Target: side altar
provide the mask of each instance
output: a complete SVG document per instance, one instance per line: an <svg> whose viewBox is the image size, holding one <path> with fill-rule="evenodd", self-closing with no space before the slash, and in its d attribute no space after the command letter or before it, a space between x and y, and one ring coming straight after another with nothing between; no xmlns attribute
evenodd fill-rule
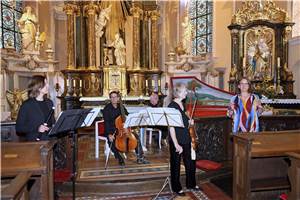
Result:
<svg viewBox="0 0 300 200"><path fill-rule="evenodd" d="M232 51L231 62L231 68L229 84L229 88L231 92L237 92L238 80L242 77L248 77L251 81L253 88L256 93L262 94L270 98L296 98L293 92L293 74L289 68L288 59L288 41L292 28L294 24L289 17L287 12L280 8L272 1L246 1L238 11L233 15L231 24L228 27L231 33L231 47Z"/></svg>

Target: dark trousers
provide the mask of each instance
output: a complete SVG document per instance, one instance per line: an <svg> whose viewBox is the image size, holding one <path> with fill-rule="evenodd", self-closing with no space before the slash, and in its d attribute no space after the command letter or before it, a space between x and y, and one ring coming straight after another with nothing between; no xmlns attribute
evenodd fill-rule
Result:
<svg viewBox="0 0 300 200"><path fill-rule="evenodd" d="M194 188L196 185L195 171L196 172L195 160L191 160L191 144L179 144L183 147L183 152L180 154L177 152L172 140L170 140L170 146L169 144L170 150L170 165L171 181L171 185L173 192L178 192L183 189L182 188L180 181L180 169L181 157L183 157L184 167L185 165L186 181L186 188L191 189L189 188Z"/></svg>
<svg viewBox="0 0 300 200"><path fill-rule="evenodd" d="M144 157L144 153L142 147L139 137L139 135L137 135L134 131L133 133L137 140L137 147L135 148L135 152L137 156L137 159L142 159ZM111 143L109 139L109 137L107 137L109 146L111 147L111 150L114 154L115 158L119 160L123 160L122 156L121 156L119 151L115 146L115 142L114 140L112 146Z"/></svg>

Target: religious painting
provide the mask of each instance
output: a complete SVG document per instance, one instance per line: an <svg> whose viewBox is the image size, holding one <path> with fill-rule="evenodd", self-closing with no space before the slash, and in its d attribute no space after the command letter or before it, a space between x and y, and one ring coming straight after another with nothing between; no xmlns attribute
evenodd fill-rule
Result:
<svg viewBox="0 0 300 200"><path fill-rule="evenodd" d="M244 76L247 76L257 80L263 80L264 78L271 79L274 75L274 70L272 67L274 62L273 59L275 45L274 44L274 37L275 39L274 29L263 26L259 26L248 29L245 33L245 43L244 50L245 54L244 57L246 60L244 64L243 63Z"/></svg>
<svg viewBox="0 0 300 200"><path fill-rule="evenodd" d="M200 105L221 106L226 106L228 105L233 94L221 89L217 88L216 88L205 83L195 77L172 77L171 80L172 84L172 88L178 84L182 83L186 85L188 90L188 94L187 97L186 102L194 102L197 98L197 104Z"/></svg>

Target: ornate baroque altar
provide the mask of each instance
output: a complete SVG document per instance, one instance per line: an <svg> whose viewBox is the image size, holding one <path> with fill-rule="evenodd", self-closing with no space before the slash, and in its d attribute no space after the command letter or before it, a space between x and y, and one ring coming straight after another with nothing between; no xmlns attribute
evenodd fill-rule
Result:
<svg viewBox="0 0 300 200"><path fill-rule="evenodd" d="M79 101L80 97L107 97L110 91L115 90L121 91L122 95L136 97L147 95L150 90L160 90L160 79L161 71L158 65L158 36L157 23L159 16L157 5L153 2L135 2L121 1L99 2L75 1L77 2L65 2L64 10L67 16L67 35L68 41L67 52L67 65L63 72L65 79L65 91L61 98L65 103L64 109L69 109L80 107Z"/></svg>
<svg viewBox="0 0 300 200"><path fill-rule="evenodd" d="M273 98L293 98L297 97L293 93L293 85L294 81L292 72L288 69L288 38L294 24L290 21L287 12L276 6L274 2L270 1L246 1L232 18L232 23L227 27L231 30L232 46L231 69L229 84L229 88L231 92L237 92L237 81L242 77L248 77L253 85L254 91L265 96Z"/></svg>

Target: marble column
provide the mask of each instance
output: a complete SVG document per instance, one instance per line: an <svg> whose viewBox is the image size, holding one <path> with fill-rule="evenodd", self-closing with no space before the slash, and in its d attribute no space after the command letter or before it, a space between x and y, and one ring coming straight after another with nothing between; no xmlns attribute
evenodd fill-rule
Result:
<svg viewBox="0 0 300 200"><path fill-rule="evenodd" d="M141 15L143 11L139 7L135 7L135 6L131 8L131 10L133 17L133 66L129 66L129 68L127 69L140 70L140 21Z"/></svg>
<svg viewBox="0 0 300 200"><path fill-rule="evenodd" d="M87 29L88 37L87 35L88 41L88 69L97 69L96 66L96 53L95 30L95 16L98 11L98 6L96 5L92 2L91 2L84 6L84 11L86 17L87 15Z"/></svg>
<svg viewBox="0 0 300 200"><path fill-rule="evenodd" d="M67 45L67 65L66 69L75 69L75 60L74 41L74 16L78 9L76 5L67 3L64 7L63 9L67 16L67 40L68 38Z"/></svg>
<svg viewBox="0 0 300 200"><path fill-rule="evenodd" d="M154 70L157 71L159 70L158 63L158 34L157 23L159 16L160 16L158 11L156 10L150 12L151 22L151 63L150 70Z"/></svg>

